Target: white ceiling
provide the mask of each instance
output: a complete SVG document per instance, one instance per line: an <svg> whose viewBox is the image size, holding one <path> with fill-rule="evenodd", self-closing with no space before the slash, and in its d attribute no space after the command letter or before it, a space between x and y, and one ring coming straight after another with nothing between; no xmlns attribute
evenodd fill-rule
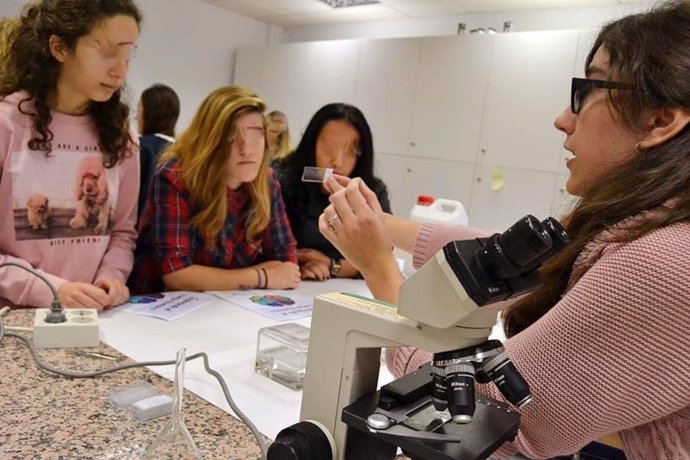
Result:
<svg viewBox="0 0 690 460"><path fill-rule="evenodd" d="M381 4L375 4L335 9L317 0L203 0L207 2L248 17L284 27L338 23L359 21L401 19L415 17L443 16L504 11L527 10L568 7L581 7L601 5L642 3L650 0L379 0Z"/></svg>

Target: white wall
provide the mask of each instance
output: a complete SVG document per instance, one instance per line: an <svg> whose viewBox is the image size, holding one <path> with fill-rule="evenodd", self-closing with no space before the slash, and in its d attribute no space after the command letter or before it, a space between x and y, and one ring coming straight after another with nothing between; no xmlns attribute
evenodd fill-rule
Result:
<svg viewBox="0 0 690 460"><path fill-rule="evenodd" d="M15 16L20 12L21 8L26 2L22 0L3 0L0 4L0 17Z"/></svg>
<svg viewBox="0 0 690 460"><path fill-rule="evenodd" d="M234 70L234 55L237 48L247 46L269 44L271 28L268 24L250 19L198 0L138 0L144 15L144 22L136 59L133 64L128 82L134 96L153 83L159 82L167 84L177 91L182 101L182 109L177 128L178 132L184 129L193 116L199 104L208 93L220 86L231 84Z"/></svg>
<svg viewBox="0 0 690 460"><path fill-rule="evenodd" d="M235 50L240 47L275 43L282 34L280 28L236 14L199 0L136 0L144 15L144 20L136 57L132 62L128 83L129 90L128 98L134 107L141 91L156 82L168 84L179 94L181 101L181 113L177 128L178 133L187 126L200 102L212 89L232 83ZM0 0L0 16L17 16L26 0Z"/></svg>
<svg viewBox="0 0 690 460"><path fill-rule="evenodd" d="M368 38L389 38L452 35L457 33L458 23L466 23L468 32L472 29L481 27L485 29L491 27L500 32L505 21L513 21L513 31L563 30L599 28L604 23L628 14L640 12L647 9L654 3L649 0L640 0L640 3L578 8L560 8L524 11L492 12L492 13L392 20L382 21L295 27L285 28L284 43L321 40Z"/></svg>
<svg viewBox="0 0 690 460"><path fill-rule="evenodd" d="M564 160L563 135L553 128L553 119L568 104L571 76L582 74L584 60L594 38L594 31L537 31L490 35L470 35L415 38L318 41L246 48L237 53L235 82L252 83L271 108L278 108L287 114L295 139L317 109L327 102L340 101L355 104L365 113L374 135L376 172L387 184L393 212L406 217L420 194L461 201L469 213L469 225L487 229L505 229L527 213L544 219L547 215L561 216L571 201L562 186L568 176Z"/></svg>

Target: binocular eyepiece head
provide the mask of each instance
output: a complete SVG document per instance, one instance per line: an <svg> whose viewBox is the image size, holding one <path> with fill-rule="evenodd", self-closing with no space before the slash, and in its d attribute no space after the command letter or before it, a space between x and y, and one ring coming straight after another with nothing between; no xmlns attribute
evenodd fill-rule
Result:
<svg viewBox="0 0 690 460"><path fill-rule="evenodd" d="M481 267L491 276L498 279L504 279L513 278L532 271L569 244L570 240L565 230L557 220L550 217L541 222L533 216L528 215L517 222L503 233L495 234L489 238L483 248L477 251L476 256Z"/></svg>

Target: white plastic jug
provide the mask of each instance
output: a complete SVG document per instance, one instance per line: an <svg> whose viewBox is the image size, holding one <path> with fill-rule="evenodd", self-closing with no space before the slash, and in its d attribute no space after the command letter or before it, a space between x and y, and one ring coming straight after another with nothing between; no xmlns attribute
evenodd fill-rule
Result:
<svg viewBox="0 0 690 460"><path fill-rule="evenodd" d="M417 203L412 209L410 213L410 220L421 222L432 222L461 225L468 225L468 216L463 205L458 201L443 199L436 199L432 196L426 195L419 195ZM396 249L395 254L402 272L407 277L411 276L415 271L412 261L412 255L403 251Z"/></svg>
<svg viewBox="0 0 690 460"><path fill-rule="evenodd" d="M440 198L435 200L432 196L420 195L416 204L412 209L410 213L410 220L421 222L434 222L461 225L468 225L468 215L463 205L458 201Z"/></svg>

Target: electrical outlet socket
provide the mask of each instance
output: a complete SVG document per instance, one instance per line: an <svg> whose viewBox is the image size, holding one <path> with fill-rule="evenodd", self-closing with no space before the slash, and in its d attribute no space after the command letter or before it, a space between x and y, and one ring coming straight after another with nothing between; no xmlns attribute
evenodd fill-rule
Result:
<svg viewBox="0 0 690 460"><path fill-rule="evenodd" d="M37 309L35 313L33 339L36 348L54 348L87 347L95 347L99 345L99 336L98 317L96 309L63 309L67 320L62 323L49 323L44 320L51 309Z"/></svg>

